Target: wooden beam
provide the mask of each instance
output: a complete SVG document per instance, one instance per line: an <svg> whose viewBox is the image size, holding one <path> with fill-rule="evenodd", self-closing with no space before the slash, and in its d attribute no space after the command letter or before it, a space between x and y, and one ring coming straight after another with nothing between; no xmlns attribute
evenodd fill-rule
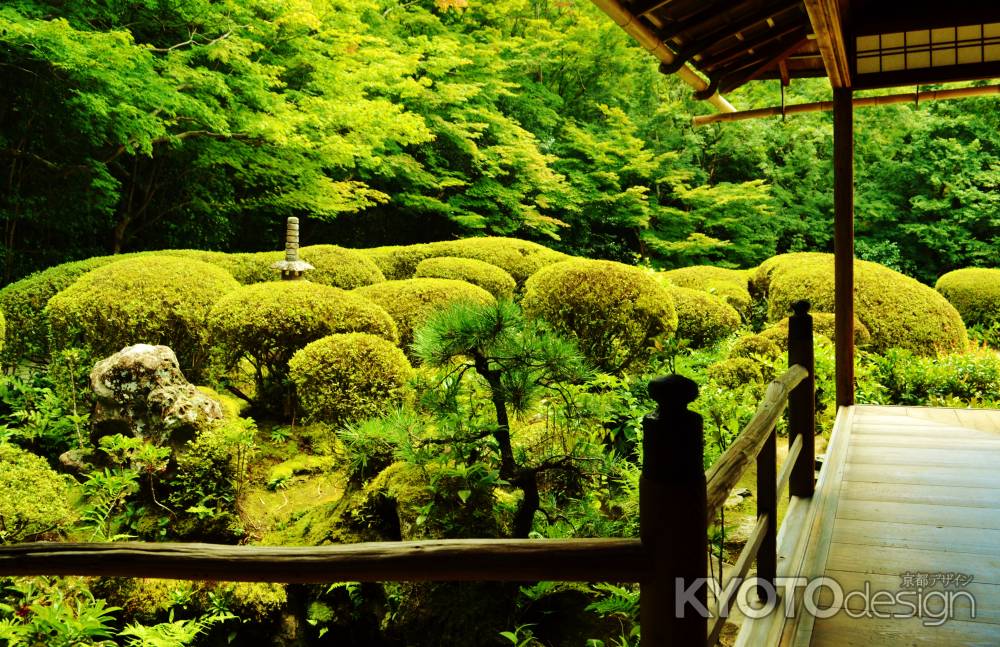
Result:
<svg viewBox="0 0 1000 647"><path fill-rule="evenodd" d="M788 87L790 84L790 77L786 58L779 61L778 66L779 74L781 82L784 87Z"/></svg>
<svg viewBox="0 0 1000 647"><path fill-rule="evenodd" d="M854 293L854 146L852 89L845 87L835 87L833 91L834 129L833 157L834 169L834 192L835 342L836 406L851 406L855 403Z"/></svg>
<svg viewBox="0 0 1000 647"><path fill-rule="evenodd" d="M646 49L663 63L669 64L673 63L676 57L658 36L636 16L629 11L617 0L592 0L595 5L603 11L623 29ZM677 73L680 78L697 91L705 91L708 87L708 83L689 66L685 64ZM716 92L707 100L721 112L735 112L735 108L724 98Z"/></svg>
<svg viewBox="0 0 1000 647"><path fill-rule="evenodd" d="M727 88L730 90L735 89L749 82L758 78L763 74L781 63L798 50L808 40L803 38L781 51L774 55L770 55L765 61L761 63L755 68L738 76L733 76L729 75L720 82L720 89Z"/></svg>
<svg viewBox="0 0 1000 647"><path fill-rule="evenodd" d="M829 79L833 88L851 87L851 80L849 59L843 31L843 21L840 13L838 0L803 0L814 31Z"/></svg>
<svg viewBox="0 0 1000 647"><path fill-rule="evenodd" d="M854 108L910 103L916 103L972 97L1000 95L1000 85L984 86L915 92L869 97L857 97L852 100ZM721 114L698 116L692 118L692 124L697 127L714 123L738 121L782 115L782 109L779 105L765 108ZM824 101L784 106L784 114L789 115L833 110L833 101Z"/></svg>
<svg viewBox="0 0 1000 647"><path fill-rule="evenodd" d="M0 546L0 576L52 575L110 576L229 581L260 581L294 583L319 583L345 581L526 581L542 580L635 582L644 579L651 565L639 540L621 539L524 540L489 540L472 539L404 542L380 542L310 547L235 546L192 543L28 543Z"/></svg>

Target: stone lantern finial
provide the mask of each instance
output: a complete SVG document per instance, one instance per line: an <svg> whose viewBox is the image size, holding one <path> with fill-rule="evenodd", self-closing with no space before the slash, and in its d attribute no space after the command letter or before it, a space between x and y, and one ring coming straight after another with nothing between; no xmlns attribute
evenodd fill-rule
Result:
<svg viewBox="0 0 1000 647"><path fill-rule="evenodd" d="M272 267L281 271L282 280L300 280L305 272L314 269L312 265L298 259L299 241L299 219L295 217L288 217L286 227L285 252L285 260L274 263Z"/></svg>

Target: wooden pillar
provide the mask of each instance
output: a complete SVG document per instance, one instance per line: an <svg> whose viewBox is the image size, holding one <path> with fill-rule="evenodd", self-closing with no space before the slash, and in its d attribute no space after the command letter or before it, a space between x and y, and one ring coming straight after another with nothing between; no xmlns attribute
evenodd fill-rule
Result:
<svg viewBox="0 0 1000 647"><path fill-rule="evenodd" d="M687 405L698 397L698 387L692 380L677 375L652 380L649 387L650 396L659 404L658 412L646 416L643 422L643 469L640 481L640 537L650 565L650 571L640 582L641 647L693 646L705 644L708 628L707 605L707 498L703 451L703 422L701 416L687 409ZM679 593L692 590L693 605Z"/></svg>
<svg viewBox="0 0 1000 647"><path fill-rule="evenodd" d="M854 342L854 169L853 102L851 88L833 88L834 118L834 231L835 277L836 405L849 406L854 404L854 359L855 355Z"/></svg>
<svg viewBox="0 0 1000 647"><path fill-rule="evenodd" d="M803 300L792 304L793 314L789 321L788 352L788 367L798 364L806 368L810 375L789 393L788 413L789 431L789 448L798 437L802 437L802 449L790 475L789 488L789 496L810 497L814 494L815 478L815 436L816 432L815 409L815 372L813 326L812 317L809 313L810 303Z"/></svg>

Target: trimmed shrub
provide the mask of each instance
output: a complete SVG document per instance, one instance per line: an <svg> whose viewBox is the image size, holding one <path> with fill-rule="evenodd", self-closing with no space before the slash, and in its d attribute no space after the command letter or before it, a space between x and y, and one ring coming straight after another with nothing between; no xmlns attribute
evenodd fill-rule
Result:
<svg viewBox="0 0 1000 647"><path fill-rule="evenodd" d="M65 479L50 468L45 459L3 441L0 445L0 544L34 540L61 529L73 520L73 512L69 503L70 491Z"/></svg>
<svg viewBox="0 0 1000 647"><path fill-rule="evenodd" d="M891 350L883 355L871 357L872 377L882 388L878 396L881 403L900 405L922 405L952 407L978 407L997 408L1000 404L1000 357L991 351L976 353L958 354L939 357L918 357L906 350Z"/></svg>
<svg viewBox="0 0 1000 647"><path fill-rule="evenodd" d="M740 314L722 300L702 291L673 286L667 288L673 300L678 320L676 337L690 341L692 347L697 348L711 345L732 334L739 328L741 321Z"/></svg>
<svg viewBox="0 0 1000 647"><path fill-rule="evenodd" d="M207 356L207 322L210 309L218 299L240 286L229 273L217 267L200 261L166 256L151 255L134 257L99 267L84 275L69 287L53 297L46 308L51 325L54 346L58 349L81 346L98 356L107 356L127 346L139 343L167 345L175 351L182 366L196 377Z"/></svg>
<svg viewBox="0 0 1000 647"><path fill-rule="evenodd" d="M273 406L278 404L287 385L288 363L294 353L314 341L335 333L362 332L374 334L394 343L398 340L397 328L389 314L382 308L356 294L332 287L301 280L262 283L240 287L221 298L212 309L209 318L209 333L212 344L226 370L235 367L243 360L248 360L255 370L258 404Z"/></svg>
<svg viewBox="0 0 1000 647"><path fill-rule="evenodd" d="M315 283L327 285L347 290L385 281L385 277L379 267L372 259L357 251L333 245L312 245L300 249L300 258L313 265L315 269L306 273L305 278Z"/></svg>
<svg viewBox="0 0 1000 647"><path fill-rule="evenodd" d="M960 315L941 294L913 279L878 264L864 261L855 261L855 285L856 315L871 334L871 350L882 353L889 348L905 348L923 356L946 352L963 352L968 349L968 336ZM833 254L810 253L783 255L767 260L766 278L769 318L773 321L781 320L789 311L791 303L807 298L816 312L832 312L834 305L834 287Z"/></svg>
<svg viewBox="0 0 1000 647"><path fill-rule="evenodd" d="M775 272L788 267L793 267L799 264L807 264L825 259L832 255L819 252L795 252L774 256L761 263L756 269L751 272L748 285L751 295L755 298L766 298L769 292L771 280Z"/></svg>
<svg viewBox="0 0 1000 647"><path fill-rule="evenodd" d="M0 309L5 315L7 324L2 358L4 366L12 366L24 359L44 362L49 357L49 324L45 307L51 298L74 283L79 277L94 269L122 259L120 257L108 256L93 258L61 264L28 276L0 290Z"/></svg>
<svg viewBox="0 0 1000 647"><path fill-rule="evenodd" d="M776 343L784 351L788 349L788 334L789 318L787 317L763 330L760 335ZM821 335L833 340L835 339L835 314L819 312L812 312L814 335ZM867 328L856 316L854 322L854 346L863 347L868 346L871 342L871 335Z"/></svg>
<svg viewBox="0 0 1000 647"><path fill-rule="evenodd" d="M435 255L431 244L417 244L404 246L387 246L355 250L373 261L387 280L402 280L412 278L420 262Z"/></svg>
<svg viewBox="0 0 1000 647"><path fill-rule="evenodd" d="M462 280L480 287L489 292L495 297L499 299L512 297L517 285L512 276L502 269L483 261L453 257L437 257L424 260L416 267L416 278L438 278Z"/></svg>
<svg viewBox="0 0 1000 647"><path fill-rule="evenodd" d="M166 255L197 260L211 264L226 270L242 285L279 280L280 276L279 270L273 268L271 264L284 259L284 252L273 251L250 253L227 253L212 251L181 249L183 250L164 250L155 252L156 255Z"/></svg>
<svg viewBox="0 0 1000 647"><path fill-rule="evenodd" d="M295 385L301 406L308 418L338 424L342 424L383 414L402 403L406 384L414 371L400 349L382 338L363 333L330 335L311 343L294 355L289 364L291 378Z"/></svg>
<svg viewBox="0 0 1000 647"><path fill-rule="evenodd" d="M495 302L493 296L482 288L463 281L432 278L420 278L407 280L389 281L355 289L355 293L372 301L385 309L396 323L399 332L400 344L404 349L408 349L413 340L414 330L423 324L432 313L454 303L465 301L484 304Z"/></svg>
<svg viewBox="0 0 1000 647"><path fill-rule="evenodd" d="M1000 323L1000 269L967 268L949 272L939 278L935 287L958 311L966 324L982 326L988 328Z"/></svg>
<svg viewBox="0 0 1000 647"><path fill-rule="evenodd" d="M496 237L482 237L435 243L430 244L434 256L448 256L473 259L486 262L505 270L521 285L532 275L543 267L573 258L539 244L514 238Z"/></svg>
<svg viewBox="0 0 1000 647"><path fill-rule="evenodd" d="M775 341L764 335L756 334L742 337L736 341L730 349L729 356L735 358L751 358L758 357L770 360L776 359L782 354L783 350Z"/></svg>
<svg viewBox="0 0 1000 647"><path fill-rule="evenodd" d="M559 332L575 339L581 351L594 365L607 372L620 372L636 360L647 356L656 340L671 336L677 328L678 320L670 293L652 276L643 270L615 262L578 259L554 264L540 270L527 281L522 305L527 316L546 320Z"/></svg>
<svg viewBox="0 0 1000 647"><path fill-rule="evenodd" d="M734 389L749 384L760 384L765 380L760 364L755 360L744 357L736 357L721 361L708 367L706 373L709 379L726 388Z"/></svg>
<svg viewBox="0 0 1000 647"><path fill-rule="evenodd" d="M731 269L701 265L688 267L662 272L659 275L667 279L671 284L681 287L707 292L722 299L739 313L745 322L749 320L752 302L751 296L747 288L749 272L745 270Z"/></svg>

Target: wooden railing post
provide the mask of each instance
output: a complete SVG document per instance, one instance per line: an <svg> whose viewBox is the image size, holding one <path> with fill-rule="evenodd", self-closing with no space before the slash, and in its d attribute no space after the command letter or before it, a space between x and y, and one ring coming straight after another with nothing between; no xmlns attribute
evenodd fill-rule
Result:
<svg viewBox="0 0 1000 647"><path fill-rule="evenodd" d="M811 497L814 491L815 479L815 378L813 328L813 321L809 311L810 305L808 301L799 301L792 304L793 314L789 320L788 359L789 367L797 364L803 366L808 372L808 377L790 392L788 417L789 423L789 440L790 446L799 436L802 440L802 449L792 470L789 482L789 496Z"/></svg>
<svg viewBox="0 0 1000 647"><path fill-rule="evenodd" d="M770 583L770 590L774 590L777 566L777 460L776 427L772 427L756 459L757 479L757 518L767 517L767 525L756 558L757 571L756 575L759 580ZM758 597L763 600L767 598L768 588L758 585Z"/></svg>
<svg viewBox="0 0 1000 647"><path fill-rule="evenodd" d="M707 511L703 448L703 424L701 416L686 407L698 397L698 387L692 380L676 375L654 379L649 386L650 395L658 403L658 411L643 418L643 468L640 483L640 534L642 543L650 561L650 572L641 582L640 604L641 642L642 647L692 646L705 644L707 632Z"/></svg>

